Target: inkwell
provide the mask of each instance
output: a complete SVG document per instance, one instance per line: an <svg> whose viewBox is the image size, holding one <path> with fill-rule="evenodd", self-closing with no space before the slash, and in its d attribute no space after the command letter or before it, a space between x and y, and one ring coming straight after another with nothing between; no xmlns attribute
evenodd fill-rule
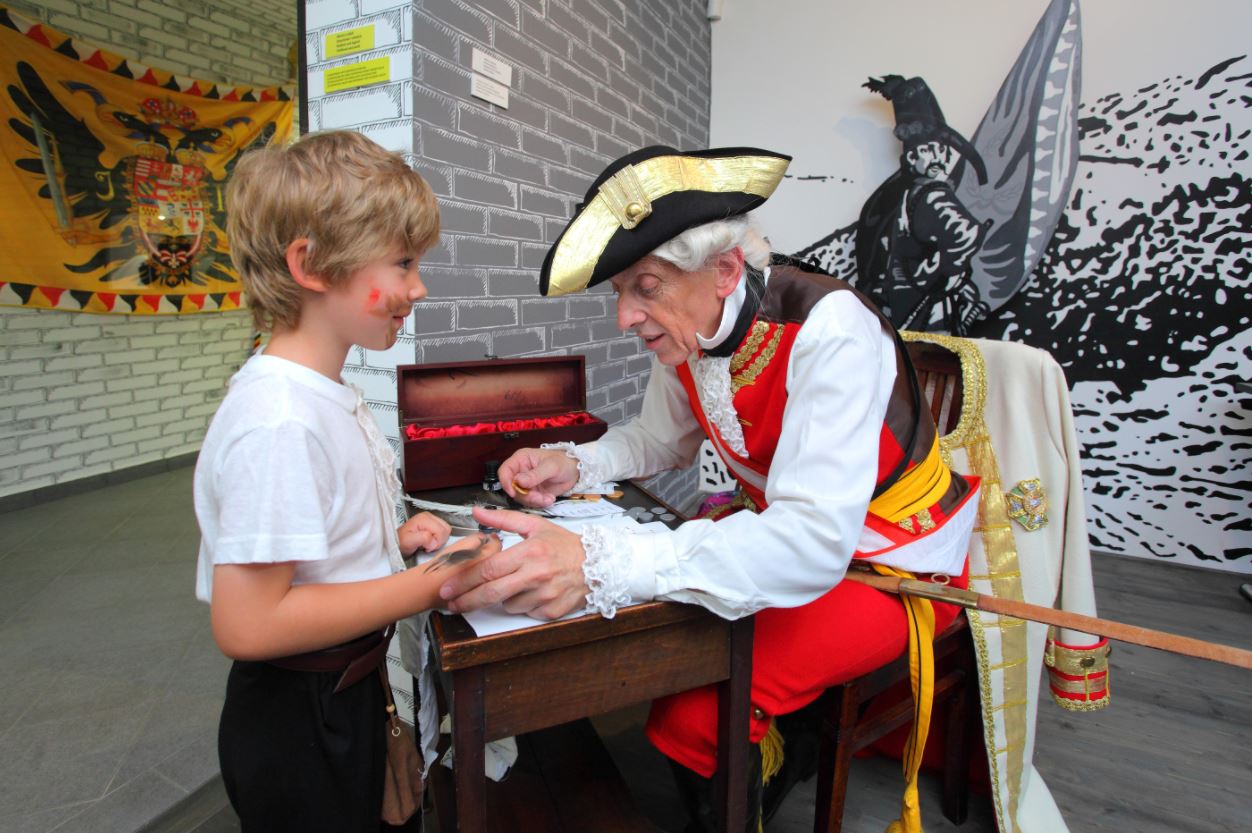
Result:
<svg viewBox="0 0 1252 833"><path fill-rule="evenodd" d="M487 460L484 465L484 473L482 483L482 492L476 501L479 505L493 509L509 509L508 498L498 477L499 460ZM480 532L491 534L499 533L498 529L479 523L478 527Z"/></svg>

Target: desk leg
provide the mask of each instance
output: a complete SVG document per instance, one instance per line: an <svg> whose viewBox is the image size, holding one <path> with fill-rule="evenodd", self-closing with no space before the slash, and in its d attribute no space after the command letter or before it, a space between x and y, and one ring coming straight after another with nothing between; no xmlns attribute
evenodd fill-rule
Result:
<svg viewBox="0 0 1252 833"><path fill-rule="evenodd" d="M485 742L484 713L484 674L481 666L453 673L452 729L454 752L454 778L456 797L457 833L483 833L487 830L486 819L484 746Z"/></svg>
<svg viewBox="0 0 1252 833"><path fill-rule="evenodd" d="M731 626L730 633L731 677L718 685L718 773L716 793L722 833L737 833L744 828L747 809L747 762L752 663L753 623L752 616L735 621Z"/></svg>

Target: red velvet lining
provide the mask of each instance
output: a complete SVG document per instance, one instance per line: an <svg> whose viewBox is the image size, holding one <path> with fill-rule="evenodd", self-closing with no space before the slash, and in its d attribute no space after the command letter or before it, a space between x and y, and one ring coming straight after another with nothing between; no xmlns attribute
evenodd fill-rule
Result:
<svg viewBox="0 0 1252 833"><path fill-rule="evenodd" d="M572 412L559 415L526 419L519 419L446 426L430 426L426 427L413 424L406 425L403 430L406 438L412 440L508 432L594 423L597 419L586 412Z"/></svg>

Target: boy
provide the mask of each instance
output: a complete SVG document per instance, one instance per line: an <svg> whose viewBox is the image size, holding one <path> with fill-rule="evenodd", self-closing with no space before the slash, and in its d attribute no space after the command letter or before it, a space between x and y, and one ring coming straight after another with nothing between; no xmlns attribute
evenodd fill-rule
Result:
<svg viewBox="0 0 1252 833"><path fill-rule="evenodd" d="M349 348L389 349L413 304L426 295L417 260L438 239L438 208L428 185L400 159L355 132L313 134L291 146L252 152L240 160L228 189L229 239L257 328L273 331L268 346L238 372L206 435L195 473L195 508L202 534L196 596L210 604L213 635L222 652L233 659L219 731L219 754L226 791L245 831L349 832L379 830L384 768L384 696L375 670L387 648L383 629L402 618L438 605L437 591L449 572L403 571L402 554L444 545L450 528L428 513L393 528L394 507L399 490L392 452L356 391L339 377ZM493 538L484 549L499 550Z"/></svg>

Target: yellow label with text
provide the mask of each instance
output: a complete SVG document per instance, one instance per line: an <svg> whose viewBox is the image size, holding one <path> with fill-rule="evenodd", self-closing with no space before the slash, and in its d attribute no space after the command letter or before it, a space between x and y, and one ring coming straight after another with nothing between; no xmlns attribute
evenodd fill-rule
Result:
<svg viewBox="0 0 1252 833"><path fill-rule="evenodd" d="M328 33L325 38L324 57L331 58L362 51L374 49L374 27L373 24L339 32Z"/></svg>
<svg viewBox="0 0 1252 833"><path fill-rule="evenodd" d="M390 81L389 56L379 58L339 67L331 68L324 71L324 92L329 93Z"/></svg>

